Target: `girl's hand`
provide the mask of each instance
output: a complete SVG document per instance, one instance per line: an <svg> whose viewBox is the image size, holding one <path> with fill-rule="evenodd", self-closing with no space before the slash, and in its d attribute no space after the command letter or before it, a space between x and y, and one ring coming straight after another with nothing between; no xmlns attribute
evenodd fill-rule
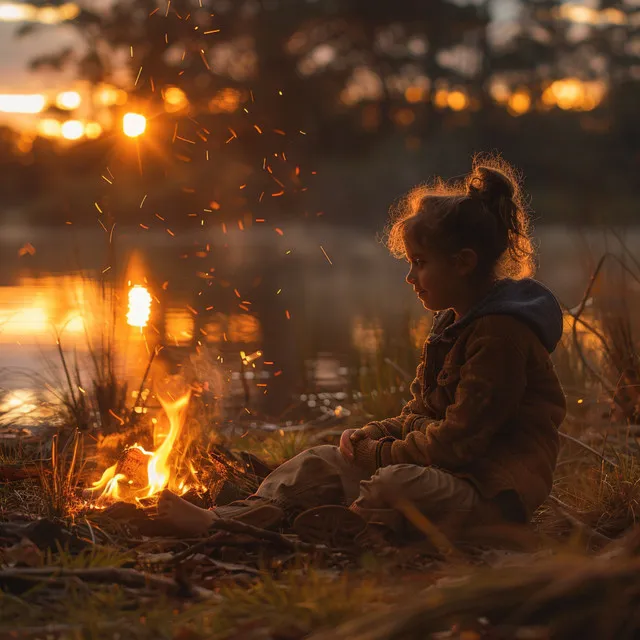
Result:
<svg viewBox="0 0 640 640"><path fill-rule="evenodd" d="M339 448L341 453L348 461L353 462L354 458L354 452L353 445L362 440L368 437L366 433L360 429L347 429L341 435Z"/></svg>

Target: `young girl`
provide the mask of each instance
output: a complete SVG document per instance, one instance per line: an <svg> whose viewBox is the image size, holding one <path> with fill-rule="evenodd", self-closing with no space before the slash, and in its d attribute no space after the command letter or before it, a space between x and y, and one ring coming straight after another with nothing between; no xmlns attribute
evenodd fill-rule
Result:
<svg viewBox="0 0 640 640"><path fill-rule="evenodd" d="M511 167L497 160L479 158L464 181L451 186L439 181L429 187L417 187L403 200L388 229L388 247L396 257L405 257L411 266L406 280L427 310L436 312L411 389L412 397L400 415L343 432L339 446L318 446L303 452L273 471L250 498L206 512L165 491L161 498L158 511L184 535L203 534L217 517L234 518L259 526L273 526L299 513L294 529L311 534L330 523L356 533L367 522L378 522L397 532L404 531L407 515L422 515L438 526L454 532L474 524L527 523L549 494L558 451L558 428L566 414L565 398L549 356L562 336L562 312L553 294L540 283L527 277L533 270L533 253L528 220L518 182Z"/></svg>

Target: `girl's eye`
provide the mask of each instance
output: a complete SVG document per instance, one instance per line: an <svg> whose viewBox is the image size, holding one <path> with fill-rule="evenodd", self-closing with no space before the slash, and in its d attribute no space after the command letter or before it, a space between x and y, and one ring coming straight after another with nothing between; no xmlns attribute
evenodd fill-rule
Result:
<svg viewBox="0 0 640 640"><path fill-rule="evenodd" d="M417 266L420 266L425 263L423 262L425 261L418 259L416 259L411 262Z"/></svg>

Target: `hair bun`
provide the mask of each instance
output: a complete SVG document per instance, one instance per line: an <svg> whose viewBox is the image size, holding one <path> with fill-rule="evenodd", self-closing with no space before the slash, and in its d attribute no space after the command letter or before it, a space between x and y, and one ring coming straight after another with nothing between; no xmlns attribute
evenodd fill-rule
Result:
<svg viewBox="0 0 640 640"><path fill-rule="evenodd" d="M468 177L466 183L468 197L478 198L485 202L490 203L498 202L503 198L510 200L514 198L516 190L514 184L510 178L502 172L492 168L484 166L476 166L473 171Z"/></svg>

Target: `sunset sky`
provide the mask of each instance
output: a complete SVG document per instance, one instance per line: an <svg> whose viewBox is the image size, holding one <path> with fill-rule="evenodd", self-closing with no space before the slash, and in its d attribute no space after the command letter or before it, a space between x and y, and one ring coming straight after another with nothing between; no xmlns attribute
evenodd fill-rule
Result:
<svg viewBox="0 0 640 640"><path fill-rule="evenodd" d="M72 79L72 75L69 71L64 74L48 72L33 73L29 71L28 63L30 59L39 55L53 51L75 41L73 28L63 25L41 25L37 31L30 35L20 38L15 36L17 26L13 23L0 23L0 93L8 93L21 92L28 93L65 88Z"/></svg>

